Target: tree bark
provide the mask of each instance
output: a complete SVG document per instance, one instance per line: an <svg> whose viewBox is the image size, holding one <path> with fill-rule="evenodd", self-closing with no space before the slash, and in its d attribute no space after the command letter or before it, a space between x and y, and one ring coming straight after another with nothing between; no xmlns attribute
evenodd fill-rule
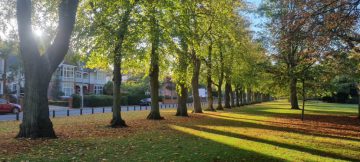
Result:
<svg viewBox="0 0 360 162"><path fill-rule="evenodd" d="M303 100L302 105L302 112L301 119L303 122L304 118L305 113L304 115L305 108L306 96L305 85L305 81L303 78L302 83L302 91L303 89L302 98L303 96L302 102Z"/></svg>
<svg viewBox="0 0 360 162"><path fill-rule="evenodd" d="M20 130L17 136L19 138L30 138L34 139L39 138L56 138L52 123L49 117L49 111L47 93L50 80L53 73L64 58L68 50L72 31L74 26L78 0L61 0L59 7L59 23L57 33L51 45L46 50L45 54L40 54L37 43L34 38L32 31L31 14L32 7L31 0L17 0L17 17L20 45L20 51L25 73L25 87L24 112L22 122L20 126Z"/></svg>
<svg viewBox="0 0 360 162"><path fill-rule="evenodd" d="M193 60L192 58L193 67L192 84L193 99L194 113L202 113L201 103L199 93L199 78L200 72L201 60L197 57L194 48L192 51Z"/></svg>
<svg viewBox="0 0 360 162"><path fill-rule="evenodd" d="M228 80L227 80L225 84L225 104L224 108L231 108L230 101L231 100L230 97L231 89L231 85Z"/></svg>
<svg viewBox="0 0 360 162"><path fill-rule="evenodd" d="M119 55L114 55L114 59L113 82L114 82L113 89L113 104L112 108L113 110L112 119L110 123L110 126L114 128L118 128L127 127L127 126L124 120L122 119L121 114L121 79L122 81L121 72L121 54ZM120 50L121 49L117 50L120 51Z"/></svg>
<svg viewBox="0 0 360 162"><path fill-rule="evenodd" d="M296 88L297 83L297 79L294 77L292 77L290 81L290 95L291 109L300 109L298 104L297 91L297 86Z"/></svg>
<svg viewBox="0 0 360 162"><path fill-rule="evenodd" d="M51 73L44 73L40 70L48 68L44 65L39 63L34 65L31 69L27 68L25 70L26 83L25 81L25 91L24 106L27 108L24 108L22 124L20 126L20 131L17 136L19 138L29 138L33 139L40 138L56 138L52 123L49 117L49 110L47 96L48 85L51 77Z"/></svg>
<svg viewBox="0 0 360 162"><path fill-rule="evenodd" d="M217 86L218 88L218 92L217 90L218 96L218 105L216 109L219 110L223 110L222 101L222 81L219 81L219 85Z"/></svg>
<svg viewBox="0 0 360 162"><path fill-rule="evenodd" d="M177 109L176 116L179 116L188 117L187 107L187 103L188 91L185 85L185 84L180 83L178 84L180 88L180 93L178 92L179 95L178 100L178 105Z"/></svg>

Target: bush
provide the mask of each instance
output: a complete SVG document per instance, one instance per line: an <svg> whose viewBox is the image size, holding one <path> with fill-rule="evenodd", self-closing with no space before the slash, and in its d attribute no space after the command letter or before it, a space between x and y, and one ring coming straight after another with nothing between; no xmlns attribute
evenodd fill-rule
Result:
<svg viewBox="0 0 360 162"><path fill-rule="evenodd" d="M80 108L81 104L81 96L75 94L73 95L72 96L72 108Z"/></svg>
<svg viewBox="0 0 360 162"><path fill-rule="evenodd" d="M113 97L112 96L102 95L85 95L84 98L84 107L99 107L108 106L112 106L113 101ZM73 95L73 100L72 107L75 108L79 108L81 105L81 96L77 95Z"/></svg>
<svg viewBox="0 0 360 162"><path fill-rule="evenodd" d="M113 102L113 98L112 96L100 95L90 95L88 96L84 96L84 105L87 107L95 107L108 106L112 106Z"/></svg>
<svg viewBox="0 0 360 162"><path fill-rule="evenodd" d="M145 98L149 98L150 96L143 94L128 94L127 96L123 96L126 100L126 104L123 102L121 103L124 103L125 105L137 105L141 102L139 101Z"/></svg>
<svg viewBox="0 0 360 162"><path fill-rule="evenodd" d="M51 100L47 103L49 103L49 105L53 105L58 106L68 107L69 106L69 102L67 101L55 101Z"/></svg>

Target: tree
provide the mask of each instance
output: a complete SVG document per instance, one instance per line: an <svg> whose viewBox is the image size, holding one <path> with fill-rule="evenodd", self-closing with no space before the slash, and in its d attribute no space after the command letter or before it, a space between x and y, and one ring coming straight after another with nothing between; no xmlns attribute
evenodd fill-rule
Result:
<svg viewBox="0 0 360 162"><path fill-rule="evenodd" d="M208 48L208 56L206 61L207 69L207 85L208 103L208 111L215 111L214 107L213 106L213 97L212 92L213 92L212 88L213 82L212 76L213 66L212 60L213 50L213 42L211 38L210 39L210 44Z"/></svg>
<svg viewBox="0 0 360 162"><path fill-rule="evenodd" d="M77 30L77 34L78 44L83 46L79 48L86 53L91 52L89 58L88 67L97 67L108 68L110 62L112 63L113 69L113 107L112 105L113 114L110 126L114 128L126 127L125 121L121 118L121 90L122 68L122 61L128 49L123 47L130 47L129 43L131 43L130 35L128 29L131 24L131 20L132 12L137 4L138 0L133 1L128 0L124 1L115 1L112 3L101 1L85 1L82 5L83 13L79 19L79 27Z"/></svg>
<svg viewBox="0 0 360 162"><path fill-rule="evenodd" d="M174 74L174 78L176 81L177 85L176 90L178 94L179 98L178 99L178 105L177 109L176 116L182 116L186 117L188 116L187 109L188 87L189 87L187 79L189 62L188 53L188 48L186 42L183 40L186 38L182 38L181 41L181 47L177 52L177 62Z"/></svg>
<svg viewBox="0 0 360 162"><path fill-rule="evenodd" d="M150 113L147 117L147 119L154 120L160 120L164 118L160 116L159 103L159 65L159 56L160 36L160 30L159 21L157 17L157 11L158 13L157 7L159 4L155 1L151 1L150 4L147 4L149 9L148 13L150 30L151 54L150 55L150 68L149 73L150 79L150 83L151 105L151 109Z"/></svg>
<svg viewBox="0 0 360 162"><path fill-rule="evenodd" d="M62 0L59 5L58 10L59 21L58 30L53 42L46 50L44 54L40 54L37 43L34 38L32 31L32 0L18 0L16 9L20 44L20 52L24 66L25 78L26 79L25 86L24 113L23 119L20 127L20 131L17 137L22 138L52 138L56 137L52 124L49 118L49 110L47 96L47 91L50 80L53 73L64 58L68 50L71 35L74 25L78 2L77 0Z"/></svg>
<svg viewBox="0 0 360 162"><path fill-rule="evenodd" d="M265 10L271 21L269 25L271 33L272 39L271 43L274 43L276 47L273 52L273 58L277 68L276 72L281 72L274 75L281 75L279 78L286 80L289 86L289 90L291 106L291 109L299 109L297 93L297 85L298 81L301 77L303 69L314 64L321 54L321 51L324 45L328 43L328 40L311 32L313 26L306 23L310 20L304 17L305 13L302 11L307 10L306 3L294 0L276 1L268 0L265 4Z"/></svg>
<svg viewBox="0 0 360 162"><path fill-rule="evenodd" d="M187 10L183 7L181 7L185 4L185 0L181 2L173 3L173 5L169 11L167 15L169 16L169 20L167 24L168 28L164 28L165 33L167 33L165 39L171 53L175 53L175 58L173 64L174 64L172 77L176 83L176 91L178 95L178 105L177 109L176 116L188 117L187 101L189 94L190 83L189 74L190 76L189 69L190 61L189 42L191 42L187 39L190 39L187 26L190 22L190 18L187 14Z"/></svg>

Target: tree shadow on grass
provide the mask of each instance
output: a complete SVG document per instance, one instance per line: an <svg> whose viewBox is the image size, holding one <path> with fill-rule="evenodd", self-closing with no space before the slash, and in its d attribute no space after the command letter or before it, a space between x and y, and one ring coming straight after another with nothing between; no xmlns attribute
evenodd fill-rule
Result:
<svg viewBox="0 0 360 162"><path fill-rule="evenodd" d="M337 139L355 141L360 142L360 139L356 138L346 137L342 136L338 136L322 134L314 132L312 133L306 131L308 130L304 129L297 129L285 127L276 126L272 125L268 125L257 123L243 121L243 120L238 118L232 117L221 116L213 114L206 114L206 116L211 117L210 121L212 121L210 126L229 126L233 127L235 126L240 127L255 128L268 130L279 131L283 131L293 133L303 134L306 135L324 137L329 138L333 138ZM208 121L204 121L204 123L202 124L210 125Z"/></svg>
<svg viewBox="0 0 360 162"><path fill-rule="evenodd" d="M348 157L338 154L328 152L320 150L309 148L304 147L296 145L289 144L273 141L268 140L250 136L239 134L228 132L217 130L200 127L194 126L186 126L189 128L200 131L204 131L210 133L226 136L242 139L248 140L261 143L277 146L284 148L305 152L315 155L328 157L336 159L352 161L356 161L360 160L360 159L356 159L354 158Z"/></svg>
<svg viewBox="0 0 360 162"><path fill-rule="evenodd" d="M198 136L198 134L179 130L171 128L173 131L177 132L172 134L181 134L181 138L186 141L181 143L186 149L185 154L199 154L191 149L194 147L198 147L202 153L207 153L206 157L198 157L199 159L189 159L192 161L212 161L216 162L225 161L253 161L282 162L289 161L280 157L276 157L271 155L255 151L244 149L237 147L233 144L227 143L223 143L216 140ZM210 136L214 135L215 136L220 136L223 138L233 138L222 135L212 134ZM177 158L177 162L182 160ZM182 127L185 128L187 127Z"/></svg>
<svg viewBox="0 0 360 162"><path fill-rule="evenodd" d="M333 120L338 121L340 122L335 122L332 124L340 124L336 126L322 126L322 128L335 129L340 130L344 130L356 132L360 132L360 127L360 125L356 125L356 123L360 123L357 118L353 118L345 116L323 116L319 117L318 115L311 115L305 117L305 121L309 121L326 122L329 120ZM279 125L294 125L304 127L308 127L310 123L307 124L303 123L299 124L286 122L285 121L281 122L277 121L265 120L254 119L238 117L233 117L225 115L215 114L208 114L206 115L221 117L229 118L237 120L244 120L258 122L271 123ZM343 125L348 125L355 126L359 126L359 127L353 128L355 127L348 128L340 127ZM311 119L312 116L316 117L313 119ZM353 125L351 124L348 123L353 123Z"/></svg>
<svg viewBox="0 0 360 162"><path fill-rule="evenodd" d="M352 113L346 112L334 112L315 110L306 110L305 108L305 120L310 121L318 122L322 122L334 124L338 124L356 126L360 126L360 120L359 120L353 116L357 115ZM272 108L262 107L260 106L255 108L237 109L232 109L230 112L238 114L249 115L262 116L267 117L272 116L270 117L275 117L289 119L301 119L301 111L299 110L292 110L294 111L298 111L298 113L297 114L291 113L280 113L268 111L269 110L278 109L280 108ZM319 114L307 114L307 112L317 113Z"/></svg>

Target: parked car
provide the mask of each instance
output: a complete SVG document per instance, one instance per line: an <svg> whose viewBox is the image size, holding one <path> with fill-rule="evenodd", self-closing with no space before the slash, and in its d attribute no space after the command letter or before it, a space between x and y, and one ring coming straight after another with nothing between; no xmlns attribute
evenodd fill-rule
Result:
<svg viewBox="0 0 360 162"><path fill-rule="evenodd" d="M139 106L140 105L141 106L150 106L151 104L151 98L147 98L140 100Z"/></svg>
<svg viewBox="0 0 360 162"><path fill-rule="evenodd" d="M22 111L22 110L21 106L17 104L11 103L8 101L4 99L0 99L0 113L18 113Z"/></svg>

